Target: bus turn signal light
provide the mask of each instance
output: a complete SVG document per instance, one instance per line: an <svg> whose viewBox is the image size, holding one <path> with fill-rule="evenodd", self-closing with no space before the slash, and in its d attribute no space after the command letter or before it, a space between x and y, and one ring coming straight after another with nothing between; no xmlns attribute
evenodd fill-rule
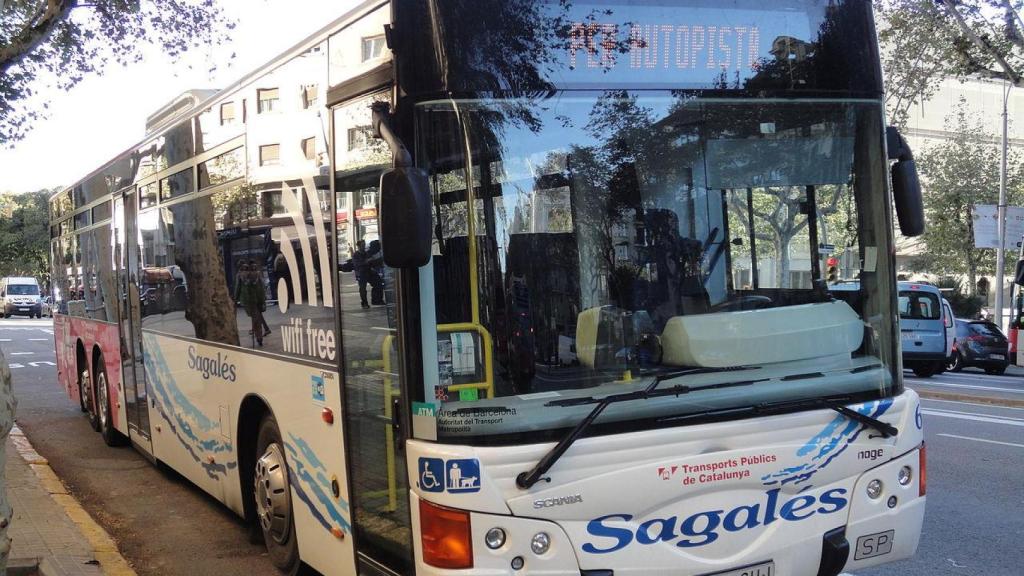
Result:
<svg viewBox="0 0 1024 576"><path fill-rule="evenodd" d="M926 496L926 480L927 476L926 471L926 446L924 442L922 442L919 452L919 496Z"/></svg>
<svg viewBox="0 0 1024 576"><path fill-rule="evenodd" d="M473 567L473 562L470 517L469 512L442 507L420 499L419 507L422 549L424 562L434 567L450 569L464 569Z"/></svg>

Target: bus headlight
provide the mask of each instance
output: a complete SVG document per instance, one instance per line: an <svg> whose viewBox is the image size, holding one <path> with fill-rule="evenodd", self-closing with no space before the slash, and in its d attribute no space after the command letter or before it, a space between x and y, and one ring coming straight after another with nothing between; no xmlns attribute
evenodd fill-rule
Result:
<svg viewBox="0 0 1024 576"><path fill-rule="evenodd" d="M485 535L485 543L488 548L494 550L501 548L506 543L506 534L503 529L496 527L489 529Z"/></svg>
<svg viewBox="0 0 1024 576"><path fill-rule="evenodd" d="M911 482L912 478L912 469L908 466L904 466L899 469L898 475L898 480L899 484L903 486L907 486Z"/></svg>
<svg viewBox="0 0 1024 576"><path fill-rule="evenodd" d="M868 483L866 488L866 492L869 498L874 500L880 497L882 493L883 484L880 480L874 479Z"/></svg>
<svg viewBox="0 0 1024 576"><path fill-rule="evenodd" d="M537 555L543 555L549 550L551 542L550 537L546 532L540 532L535 534L531 540L531 550Z"/></svg>

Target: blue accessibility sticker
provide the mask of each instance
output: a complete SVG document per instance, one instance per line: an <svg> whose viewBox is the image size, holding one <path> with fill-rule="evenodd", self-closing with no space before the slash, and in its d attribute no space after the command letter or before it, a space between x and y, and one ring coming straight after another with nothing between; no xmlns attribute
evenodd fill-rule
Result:
<svg viewBox="0 0 1024 576"><path fill-rule="evenodd" d="M444 460L437 458L425 458L421 457L418 464L419 476L419 487L426 492L443 492L445 489Z"/></svg>
<svg viewBox="0 0 1024 576"><path fill-rule="evenodd" d="M437 493L446 491L453 494L478 492L481 487L481 478L479 462L475 459L454 459L446 461L439 458L420 457L418 464L419 487L424 491Z"/></svg>
<svg viewBox="0 0 1024 576"><path fill-rule="evenodd" d="M479 492L481 484L479 462L475 459L457 459L447 461L446 466L447 489L449 493L458 493Z"/></svg>

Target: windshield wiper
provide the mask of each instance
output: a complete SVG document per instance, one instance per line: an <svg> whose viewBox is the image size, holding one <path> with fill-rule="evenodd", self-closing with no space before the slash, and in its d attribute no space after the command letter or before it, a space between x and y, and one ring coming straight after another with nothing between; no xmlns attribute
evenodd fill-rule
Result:
<svg viewBox="0 0 1024 576"><path fill-rule="evenodd" d="M548 402L544 406L570 406L596 404L589 414L579 422L547 453L543 456L531 470L519 474L516 478L516 484L522 489L528 489L535 485L602 412L610 405L619 402L665 396L678 396L699 390L733 387L753 384L759 380L748 380L713 384L695 387L679 385L661 390L656 390L661 382L683 376L700 374L749 370L754 368L738 367L740 368L701 368L673 371L659 374L643 389L625 393L608 395L600 398L590 397L565 399Z"/></svg>
<svg viewBox="0 0 1024 576"><path fill-rule="evenodd" d="M846 404L854 401L848 395L839 397L817 398L812 399L766 403L760 404L754 407L754 413L759 414L766 414L800 407L815 408L829 408L852 420L856 421L878 431L883 438L887 438L897 436L899 432L897 428L876 418L869 416L848 408Z"/></svg>

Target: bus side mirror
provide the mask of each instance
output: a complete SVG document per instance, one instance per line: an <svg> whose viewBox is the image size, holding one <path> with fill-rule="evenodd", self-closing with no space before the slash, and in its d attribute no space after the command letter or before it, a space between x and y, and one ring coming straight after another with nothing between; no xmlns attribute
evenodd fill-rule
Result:
<svg viewBox="0 0 1024 576"><path fill-rule="evenodd" d="M381 202L380 217L381 244L384 263L391 268L414 268L426 265L430 261L432 232L431 198L429 179L425 171L415 167L397 167L383 171L380 183Z"/></svg>
<svg viewBox="0 0 1024 576"><path fill-rule="evenodd" d="M1017 261L1016 266L1015 272L1014 283L1020 286L1024 286L1024 259Z"/></svg>
<svg viewBox="0 0 1024 576"><path fill-rule="evenodd" d="M888 127L886 131L888 154L890 160L897 160L891 169L891 179L896 212L902 234L908 237L920 236L925 231L925 221L921 188L915 162L910 149L905 140L895 127Z"/></svg>
<svg viewBox="0 0 1024 576"><path fill-rule="evenodd" d="M384 264L393 268L416 268L428 264L431 255L432 223L430 182L427 173L414 165L410 152L391 126L392 116L389 103L381 101L371 104L374 134L386 142L392 154L394 167L382 173L380 183L381 200L379 222Z"/></svg>

